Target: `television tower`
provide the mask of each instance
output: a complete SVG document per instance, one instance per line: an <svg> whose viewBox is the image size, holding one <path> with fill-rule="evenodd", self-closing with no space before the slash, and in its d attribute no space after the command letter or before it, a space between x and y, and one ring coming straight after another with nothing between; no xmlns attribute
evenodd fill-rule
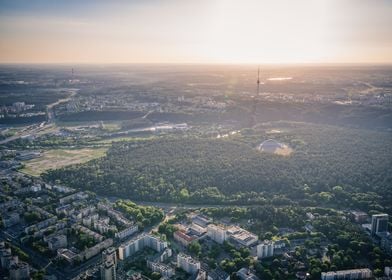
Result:
<svg viewBox="0 0 392 280"><path fill-rule="evenodd" d="M249 127L253 127L254 123L255 125L256 118L255 118L257 103L257 99L259 95L260 83L260 67L258 67L257 85L257 95L254 97L252 98L254 99L253 102L251 110L250 115Z"/></svg>
<svg viewBox="0 0 392 280"><path fill-rule="evenodd" d="M259 92L260 80L260 67L258 67L258 71L257 86L257 96L259 96Z"/></svg>

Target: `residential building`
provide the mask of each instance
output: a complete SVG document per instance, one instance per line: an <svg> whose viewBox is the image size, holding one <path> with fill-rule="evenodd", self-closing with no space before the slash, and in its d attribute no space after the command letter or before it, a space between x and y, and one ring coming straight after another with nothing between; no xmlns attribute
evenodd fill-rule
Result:
<svg viewBox="0 0 392 280"><path fill-rule="evenodd" d="M227 238L226 229L222 226L215 225L213 224L209 224L207 227L207 236L211 238L214 241L222 245Z"/></svg>
<svg viewBox="0 0 392 280"><path fill-rule="evenodd" d="M110 260L108 260L103 263L100 268L101 276L101 280L115 280L116 278L116 268L114 263Z"/></svg>
<svg viewBox="0 0 392 280"><path fill-rule="evenodd" d="M18 223L19 223L20 219L19 213L15 212L14 212L12 213L11 213L4 215L2 219L3 223L3 224L5 228L10 227Z"/></svg>
<svg viewBox="0 0 392 280"><path fill-rule="evenodd" d="M191 274L195 274L200 268L200 262L195 260L190 256L182 253L179 253L177 256L177 267L182 269L188 273Z"/></svg>
<svg viewBox="0 0 392 280"><path fill-rule="evenodd" d="M372 215L371 224L371 233L372 235L376 235L380 233L384 233L388 232L388 214L374 214L376 215Z"/></svg>
<svg viewBox="0 0 392 280"><path fill-rule="evenodd" d="M119 232L115 233L115 237L121 240L127 238L129 236L130 236L138 231L138 226L139 225L135 224Z"/></svg>
<svg viewBox="0 0 392 280"><path fill-rule="evenodd" d="M30 269L28 264L24 262L18 262L18 263L11 265L11 267L9 269L10 279L13 280L17 280L30 279Z"/></svg>
<svg viewBox="0 0 392 280"><path fill-rule="evenodd" d="M67 247L67 236L63 234L59 235L57 235L50 238L47 242L48 242L48 246L50 250L54 251L58 249Z"/></svg>
<svg viewBox="0 0 392 280"><path fill-rule="evenodd" d="M117 227L114 225L110 225L110 218L108 217L104 217L106 218L101 218L93 223L93 228L102 234L111 231L111 232L115 232L117 231Z"/></svg>
<svg viewBox="0 0 392 280"><path fill-rule="evenodd" d="M170 248L166 248L162 253L159 258L160 262L164 262L169 259L172 255L172 249Z"/></svg>
<svg viewBox="0 0 392 280"><path fill-rule="evenodd" d="M100 234L93 231L88 228L85 227L81 225L74 225L73 228L90 236L90 237L94 238L95 241L100 242L104 240L104 236L100 235Z"/></svg>
<svg viewBox="0 0 392 280"><path fill-rule="evenodd" d="M102 263L105 263L107 261L112 261L114 264L116 268L117 266L117 260L116 249L114 247L110 247L106 249L102 252Z"/></svg>
<svg viewBox="0 0 392 280"><path fill-rule="evenodd" d="M109 238L101 242L90 248L89 248L82 252L78 254L77 258L81 261L87 260L101 252L102 250L107 248L113 245L113 239Z"/></svg>
<svg viewBox="0 0 392 280"><path fill-rule="evenodd" d="M1 267L5 269L8 269L10 264L12 260L12 256L11 249L9 248L2 248L0 251L0 255Z"/></svg>
<svg viewBox="0 0 392 280"><path fill-rule="evenodd" d="M274 242L267 240L264 241L264 242L258 245L257 246L257 256L260 260L261 259L274 256Z"/></svg>
<svg viewBox="0 0 392 280"><path fill-rule="evenodd" d="M162 263L147 261L147 265L153 272L157 272L161 274L161 276L165 278L169 278L173 276L175 274L175 270L171 267Z"/></svg>
<svg viewBox="0 0 392 280"><path fill-rule="evenodd" d="M372 272L369 268L365 268L363 269L358 269L346 270L336 271L322 272L321 275L321 280L329 280L348 279L352 280L359 279L368 279L372 278Z"/></svg>
<svg viewBox="0 0 392 280"><path fill-rule="evenodd" d="M119 259L123 260L128 257L139 251L145 249L143 248L148 247L158 252L162 252L166 247L167 249L167 242L163 241L159 238L148 234L147 235L143 234L136 237L119 246L118 250L119 258Z"/></svg>

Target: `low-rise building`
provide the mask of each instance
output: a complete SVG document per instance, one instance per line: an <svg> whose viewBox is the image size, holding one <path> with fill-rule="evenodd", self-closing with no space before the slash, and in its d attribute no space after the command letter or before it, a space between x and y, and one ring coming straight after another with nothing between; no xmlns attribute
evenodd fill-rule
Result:
<svg viewBox="0 0 392 280"><path fill-rule="evenodd" d="M175 232L174 231L173 238L184 246L187 247L190 243L196 239L195 237L190 236L184 232L179 230Z"/></svg>
<svg viewBox="0 0 392 280"><path fill-rule="evenodd" d="M213 220L208 217L204 215L199 214L201 215L196 215L193 217L192 218L192 223L194 223L200 226L205 228L209 224L212 222L212 221Z"/></svg>
<svg viewBox="0 0 392 280"><path fill-rule="evenodd" d="M78 254L68 249L61 249L57 250L57 256L62 259L66 260L67 262L71 264L78 258Z"/></svg>
<svg viewBox="0 0 392 280"><path fill-rule="evenodd" d="M254 244L258 241L258 236L243 229L239 230L241 231L235 233L230 236L234 241L241 245L249 247L250 246Z"/></svg>
<svg viewBox="0 0 392 280"><path fill-rule="evenodd" d="M361 211L351 211L350 213L352 218L353 218L355 222L359 223L363 224L361 223L366 223L368 219L368 215L365 212Z"/></svg>
<svg viewBox="0 0 392 280"><path fill-rule="evenodd" d="M75 200L81 200L86 199L90 196L87 193L83 192L77 192L77 193L69 195L59 199L60 204L65 204L71 202Z"/></svg>
<svg viewBox="0 0 392 280"><path fill-rule="evenodd" d="M201 236L207 232L207 229L204 227L202 227L194 223L193 222L189 228L189 231L193 234L199 236Z"/></svg>

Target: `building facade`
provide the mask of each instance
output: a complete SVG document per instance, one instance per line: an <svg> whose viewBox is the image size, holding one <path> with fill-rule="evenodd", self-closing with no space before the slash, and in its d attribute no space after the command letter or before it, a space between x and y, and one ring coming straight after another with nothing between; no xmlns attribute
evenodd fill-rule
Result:
<svg viewBox="0 0 392 280"><path fill-rule="evenodd" d="M227 238L226 230L224 227L215 225L213 224L209 224L207 227L207 236L211 238L211 239L219 244L223 244L224 242Z"/></svg>
<svg viewBox="0 0 392 280"><path fill-rule="evenodd" d="M258 245L257 246L257 256L260 260L261 259L274 256L274 242L266 240L262 243Z"/></svg>
<svg viewBox="0 0 392 280"><path fill-rule="evenodd" d="M352 280L359 279L368 279L372 278L372 272L370 269L366 268L364 269L358 269L346 270L336 271L322 272L321 275L321 280L329 280L348 279Z"/></svg>
<svg viewBox="0 0 392 280"><path fill-rule="evenodd" d="M179 253L177 256L177 267L182 269L186 272L190 274L195 274L200 268L200 262L199 262L195 260L190 256L182 253Z"/></svg>
<svg viewBox="0 0 392 280"><path fill-rule="evenodd" d="M116 268L114 263L112 262L114 261L105 261L101 266L101 280L115 280L116 278Z"/></svg>
<svg viewBox="0 0 392 280"><path fill-rule="evenodd" d="M372 235L376 235L380 233L387 233L388 231L388 221L389 217L388 214L375 214L377 215L372 215L371 224L371 231Z"/></svg>

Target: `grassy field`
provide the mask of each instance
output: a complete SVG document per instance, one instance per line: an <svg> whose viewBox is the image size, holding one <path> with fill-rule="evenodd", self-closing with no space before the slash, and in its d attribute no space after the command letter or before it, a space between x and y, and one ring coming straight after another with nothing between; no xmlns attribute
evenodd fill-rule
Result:
<svg viewBox="0 0 392 280"><path fill-rule="evenodd" d="M107 148L99 148L95 149L91 148L86 148L82 149L56 149L50 150L43 152L41 157L30 160L24 162L24 168L19 171L34 176L38 176L45 171L51 169L57 169L69 165L73 164L84 163L93 159L101 157L105 155Z"/></svg>

